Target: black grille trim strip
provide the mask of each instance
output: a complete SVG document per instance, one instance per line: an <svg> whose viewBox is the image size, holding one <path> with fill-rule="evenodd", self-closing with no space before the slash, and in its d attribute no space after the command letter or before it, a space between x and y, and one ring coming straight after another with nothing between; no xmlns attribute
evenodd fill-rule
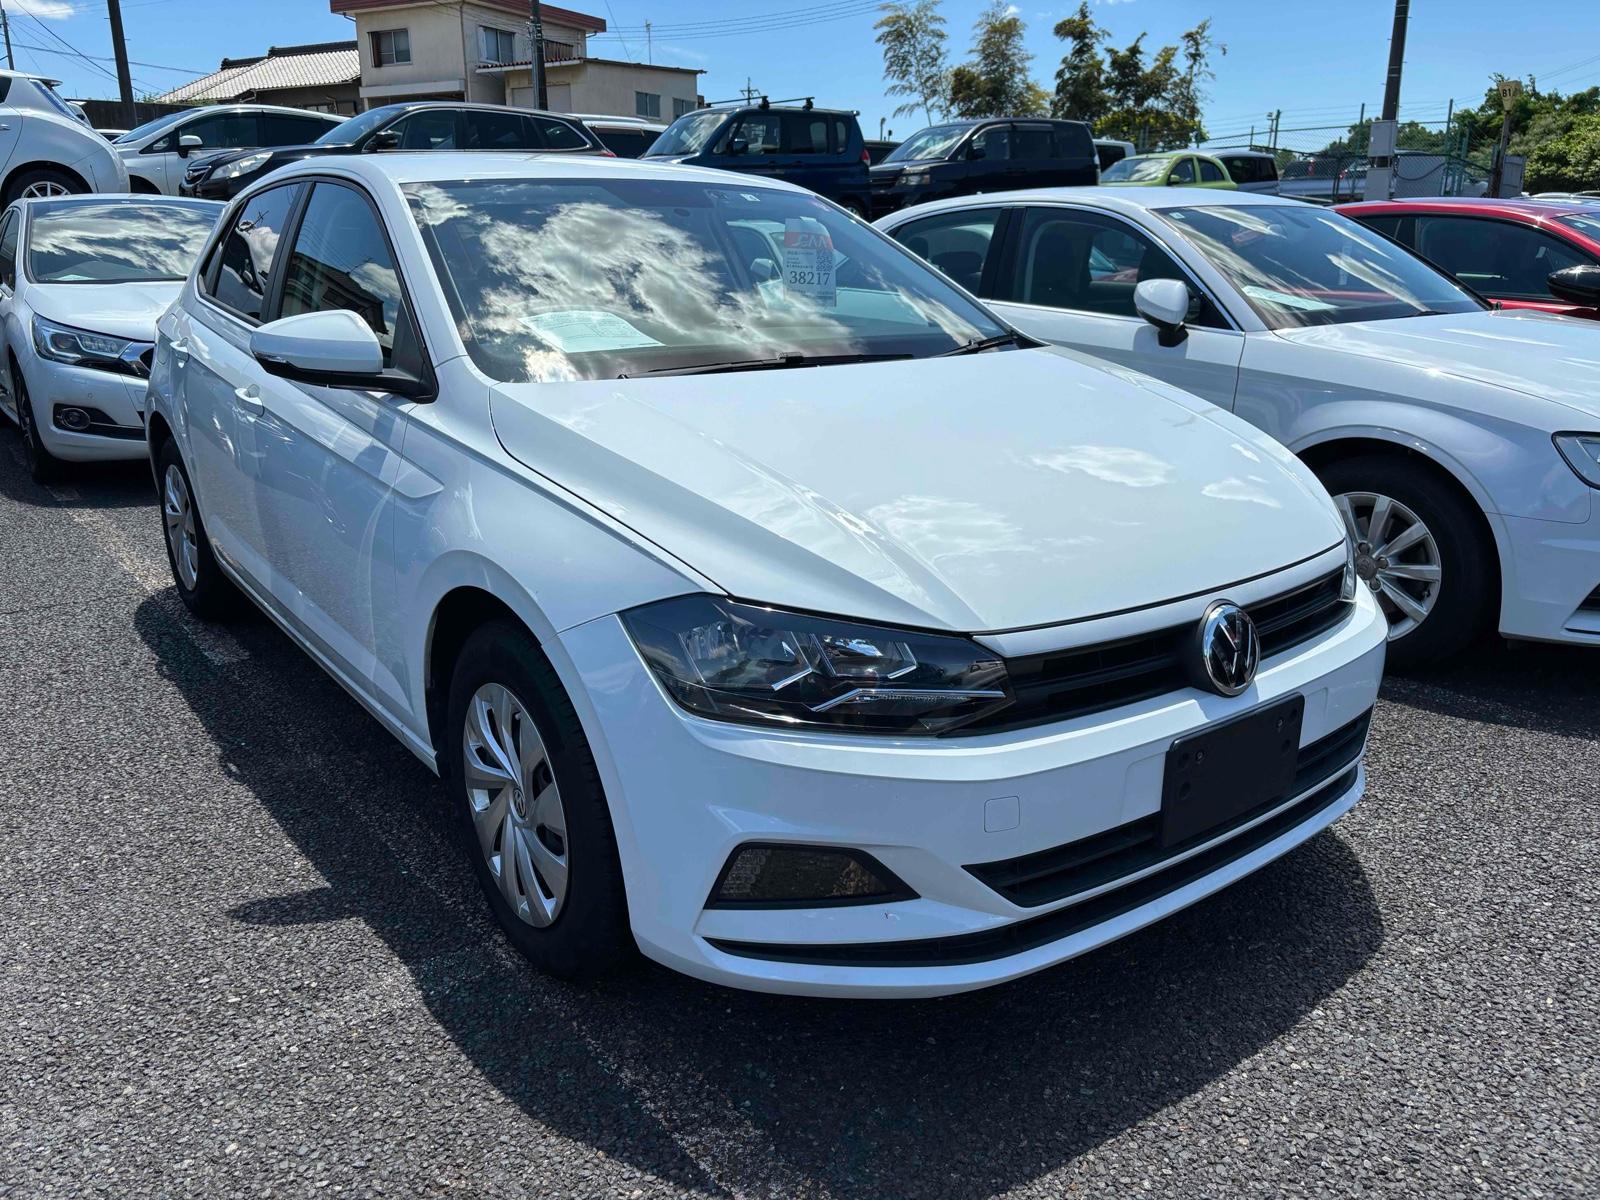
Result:
<svg viewBox="0 0 1600 1200"><path fill-rule="evenodd" d="M940 736L957 737L1021 729L1103 711L1176 691L1190 685L1183 658L1195 626L1189 623L1122 640L1010 659L1006 662L1014 697L1010 704ZM1338 625L1354 608L1341 600L1343 567L1296 589L1247 607L1261 637L1263 659L1287 652Z"/></svg>
<svg viewBox="0 0 1600 1200"><path fill-rule="evenodd" d="M934 967L981 963L1006 958L1058 941L1159 899L1222 868L1314 818L1338 802L1354 786L1359 772L1353 767L1305 799L1239 836L1145 878L1077 904L992 930L956 936L896 942L805 945L737 942L723 939L706 939L713 948L743 958L821 966Z"/></svg>
<svg viewBox="0 0 1600 1200"><path fill-rule="evenodd" d="M1257 820L1292 796L1308 791L1355 762L1365 743L1371 712L1301 749L1296 774L1289 790L1225 824L1211 829L1182 844L1163 848L1159 843L1159 814L1153 814L1093 836L1015 858L965 866L967 871L1013 903L1023 907L1034 907L1088 891L1147 869Z"/></svg>
<svg viewBox="0 0 1600 1200"><path fill-rule="evenodd" d="M1579 606L1579 611L1590 612L1600 611L1600 586L1597 586Z"/></svg>

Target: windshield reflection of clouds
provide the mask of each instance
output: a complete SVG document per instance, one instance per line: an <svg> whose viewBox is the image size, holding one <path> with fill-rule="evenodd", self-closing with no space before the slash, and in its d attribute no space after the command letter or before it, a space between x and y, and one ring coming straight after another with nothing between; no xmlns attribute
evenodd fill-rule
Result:
<svg viewBox="0 0 1600 1200"><path fill-rule="evenodd" d="M37 282L133 282L181 279L186 277L215 221L215 212L184 205L77 205L34 214L28 229L29 276Z"/></svg>
<svg viewBox="0 0 1600 1200"><path fill-rule="evenodd" d="M418 225L428 233L437 268L447 280L475 362L495 378L544 382L586 379L787 354L936 353L992 332L981 314L921 264L812 198L765 190L723 203L702 184L654 184L633 203L622 186L516 181L507 184L417 185L407 190ZM825 229L834 247L834 271L826 283L786 282L785 229L798 220L809 230Z"/></svg>

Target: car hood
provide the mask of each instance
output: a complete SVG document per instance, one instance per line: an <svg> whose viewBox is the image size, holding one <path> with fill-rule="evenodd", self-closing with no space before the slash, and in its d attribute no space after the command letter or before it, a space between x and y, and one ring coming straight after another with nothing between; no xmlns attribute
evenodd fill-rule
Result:
<svg viewBox="0 0 1600 1200"><path fill-rule="evenodd" d="M333 153L349 153L351 147L309 144L294 146L273 146L248 148L211 153L199 161L212 168L243 158L264 152L272 154L273 160L284 162Z"/></svg>
<svg viewBox="0 0 1600 1200"><path fill-rule="evenodd" d="M1504 310L1350 323L1279 331L1278 336L1300 345L1342 352L1483 383L1565 405L1590 417L1600 417L1600 328L1592 321L1537 312Z"/></svg>
<svg viewBox="0 0 1600 1200"><path fill-rule="evenodd" d="M185 284L180 280L162 282L31 285L28 300L33 311L49 320L81 329L142 341L154 342L157 320L178 296Z"/></svg>
<svg viewBox="0 0 1600 1200"><path fill-rule="evenodd" d="M1344 536L1331 503L1310 473L1278 445L1204 402L1142 376L1049 350L1023 350L939 359L625 381L497 385L492 402L495 430L511 456L592 504L742 599L889 623L976 632L1047 625L1155 604L1259 576L1324 551Z"/></svg>

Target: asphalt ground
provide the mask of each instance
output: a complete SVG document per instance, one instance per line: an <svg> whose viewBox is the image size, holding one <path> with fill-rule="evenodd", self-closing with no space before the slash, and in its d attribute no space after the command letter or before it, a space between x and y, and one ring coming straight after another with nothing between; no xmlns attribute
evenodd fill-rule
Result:
<svg viewBox="0 0 1600 1200"><path fill-rule="evenodd" d="M87 470L50 491L30 483L9 428L0 433L0 1196L165 1195L1054 1197L1364 1195L1578 1196L1600 1194L1600 908L1600 652L1493 644L1432 679L1389 681L1373 727L1368 796L1331 830L1235 887L1123 942L1019 983L953 999L904 1004L817 1002L717 990L646 964L604 986L566 986L526 969L488 919L434 779L263 618L209 631L189 621L170 587L149 478L140 468Z"/></svg>

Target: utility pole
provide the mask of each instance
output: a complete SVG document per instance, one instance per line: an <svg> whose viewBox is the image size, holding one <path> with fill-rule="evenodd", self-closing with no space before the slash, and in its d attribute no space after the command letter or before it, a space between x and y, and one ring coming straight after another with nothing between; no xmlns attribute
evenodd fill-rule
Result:
<svg viewBox="0 0 1600 1200"><path fill-rule="evenodd" d="M548 110L548 99L544 55L544 37L541 0L530 0L530 39L532 46L532 61L536 95L536 107L541 110Z"/></svg>
<svg viewBox="0 0 1600 1200"><path fill-rule="evenodd" d="M644 25L647 36L647 62L653 65L653 47L652 24L651 20L645 20Z"/></svg>
<svg viewBox="0 0 1600 1200"><path fill-rule="evenodd" d="M1394 15L1383 103L1379 121L1374 123L1369 140L1369 163L1364 198L1387 200L1391 192L1398 110L1410 0L1395 0Z"/></svg>
<svg viewBox="0 0 1600 1200"><path fill-rule="evenodd" d="M14 70L15 64L11 43L8 14L6 14L2 3L0 3L0 27L4 33L4 41L8 68Z"/></svg>
<svg viewBox="0 0 1600 1200"><path fill-rule="evenodd" d="M120 0L107 0L108 13L121 102L124 109L124 119L128 129L139 125L136 115L127 53L120 9ZM7 33L8 51L9 53L9 33Z"/></svg>
<svg viewBox="0 0 1600 1200"><path fill-rule="evenodd" d="M1498 92L1503 108L1502 126L1494 157L1487 194L1491 199L1500 197L1503 184L1505 161L1512 129L1513 116L1516 103L1522 92L1520 81L1506 78L1498 83Z"/></svg>

